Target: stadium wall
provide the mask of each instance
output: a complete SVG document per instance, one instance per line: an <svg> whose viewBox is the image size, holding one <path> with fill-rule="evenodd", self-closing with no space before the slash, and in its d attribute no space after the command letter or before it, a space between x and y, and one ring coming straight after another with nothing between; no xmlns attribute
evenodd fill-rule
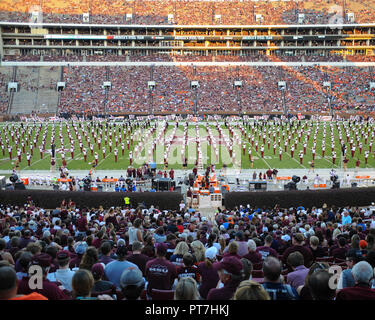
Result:
<svg viewBox="0 0 375 320"><path fill-rule="evenodd" d="M122 192L77 192L55 191L27 190L4 191L0 191L0 204L5 204L21 206L27 203L27 199L30 195L36 206L49 209L53 209L60 205L63 199L67 200L71 199L76 203L77 207L96 207L103 206L103 208L107 209L111 207L125 206L124 197L129 197L132 205L135 206L143 202L148 208L152 205L162 210L174 210L179 208L179 204L183 198L182 194L175 192L136 192L132 193Z"/></svg>
<svg viewBox="0 0 375 320"><path fill-rule="evenodd" d="M296 207L301 206L308 208L315 206L320 208L325 203L328 205L335 205L336 207L353 206L368 206L375 201L375 187L371 187L369 188L352 188L342 189L314 190L300 191L296 190L288 191L260 192L232 192L226 194L224 202L227 209L232 209L237 206L250 204L251 207L261 207L272 208L277 204L282 208Z"/></svg>

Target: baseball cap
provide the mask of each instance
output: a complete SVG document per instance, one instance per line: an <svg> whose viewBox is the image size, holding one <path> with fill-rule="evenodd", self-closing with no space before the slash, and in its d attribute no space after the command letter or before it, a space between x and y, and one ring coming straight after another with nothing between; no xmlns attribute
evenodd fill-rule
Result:
<svg viewBox="0 0 375 320"><path fill-rule="evenodd" d="M34 255L34 256L31 262L32 265L38 265L44 268L49 267L51 263L52 258L51 257L51 256L45 253L41 253L41 254Z"/></svg>
<svg viewBox="0 0 375 320"><path fill-rule="evenodd" d="M217 248L215 247L212 247L208 248L205 252L205 257L211 260L213 260L216 256L218 252Z"/></svg>
<svg viewBox="0 0 375 320"><path fill-rule="evenodd" d="M84 254L87 248L88 248L88 244L85 242L81 242L76 246L75 251L78 254Z"/></svg>
<svg viewBox="0 0 375 320"><path fill-rule="evenodd" d="M367 247L367 242L364 240L360 240L359 243L359 247L362 249L366 249Z"/></svg>
<svg viewBox="0 0 375 320"><path fill-rule="evenodd" d="M243 268L243 266L241 262L238 258L231 256L227 256L222 259L221 262L217 263L215 267L217 271L218 270L224 270L229 273L235 275L240 275Z"/></svg>
<svg viewBox="0 0 375 320"><path fill-rule="evenodd" d="M92 266L92 270L91 270L94 277L94 278L98 278L103 276L104 274L104 268L102 264L103 263L97 263Z"/></svg>
<svg viewBox="0 0 375 320"><path fill-rule="evenodd" d="M168 246L164 243L157 243L155 247L156 247L157 253L166 254L168 249Z"/></svg>
<svg viewBox="0 0 375 320"><path fill-rule="evenodd" d="M66 259L70 257L70 253L66 250L61 250L63 251L59 251L56 256L56 257L58 260L62 260Z"/></svg>
<svg viewBox="0 0 375 320"><path fill-rule="evenodd" d="M145 283L144 282L143 276L141 271L137 268L131 267L123 271L120 280L120 286L123 288L130 285L140 286Z"/></svg>

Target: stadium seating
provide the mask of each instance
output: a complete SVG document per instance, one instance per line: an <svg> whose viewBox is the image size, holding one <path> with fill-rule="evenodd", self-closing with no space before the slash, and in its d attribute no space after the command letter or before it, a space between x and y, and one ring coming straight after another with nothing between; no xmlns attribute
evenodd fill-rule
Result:
<svg viewBox="0 0 375 320"><path fill-rule="evenodd" d="M19 22L32 21L31 12L36 11L44 12L42 18L44 22L67 23L84 23L82 14L91 12L90 22L97 24L152 24L156 25L165 24L187 25L196 24L206 25L215 24L231 25L270 24L324 24L351 21L345 13L354 13L354 23L366 23L374 21L375 6L373 0L360 1L352 0L346 1L344 10L342 1L336 0L328 2L322 0L316 1L307 0L303 1L229 1L216 2L212 1L172 1L162 0L152 1L144 0L135 2L131 1L70 0L66 1L56 0L44 2L40 8L40 1L19 1L3 0L0 5L0 20L5 21L14 21ZM301 14L305 15L300 22Z"/></svg>

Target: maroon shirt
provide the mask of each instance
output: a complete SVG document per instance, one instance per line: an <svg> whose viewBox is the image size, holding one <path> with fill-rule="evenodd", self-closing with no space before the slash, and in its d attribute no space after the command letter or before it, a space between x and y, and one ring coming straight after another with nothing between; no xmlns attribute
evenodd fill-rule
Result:
<svg viewBox="0 0 375 320"><path fill-rule="evenodd" d="M332 251L332 256L337 259L337 258L340 259L345 260L346 258L346 254L348 250L348 249L344 247L342 248L336 248L333 250Z"/></svg>
<svg viewBox="0 0 375 320"><path fill-rule="evenodd" d="M370 288L370 287L362 285L357 285L353 287L348 287L341 290L337 293L336 300L375 300L375 290Z"/></svg>
<svg viewBox="0 0 375 320"><path fill-rule="evenodd" d="M147 262L146 267L145 276L148 281L147 293L151 294L151 289L167 290L171 290L174 281L177 277L177 273L176 266L169 261L164 258L156 258Z"/></svg>
<svg viewBox="0 0 375 320"><path fill-rule="evenodd" d="M273 256L277 258L278 258L278 253L273 248L266 246L261 246L257 248L256 251L257 252L261 255L263 260L267 258L269 256Z"/></svg>
<svg viewBox="0 0 375 320"><path fill-rule="evenodd" d="M299 251L304 257L304 263L305 267L309 268L310 267L313 260L314 259L310 249L306 247L299 245L295 245L285 250L285 251L282 257L282 260L284 264L287 264L287 259L289 255L290 254L296 251Z"/></svg>
<svg viewBox="0 0 375 320"><path fill-rule="evenodd" d="M211 266L212 267L207 267L205 262L201 262L198 266L198 272L200 273L201 279L201 283L199 288L199 292L202 298L206 300L208 293L211 289L216 288L219 278L217 271Z"/></svg>
<svg viewBox="0 0 375 320"><path fill-rule="evenodd" d="M195 265L194 265L190 267L183 266L177 267L178 279L180 279L186 277L190 277L197 281L197 285L200 281L200 276L198 267Z"/></svg>
<svg viewBox="0 0 375 320"><path fill-rule="evenodd" d="M249 252L249 253L243 256L243 258L245 258L252 262L252 264L257 264L262 262L262 255L258 252Z"/></svg>
<svg viewBox="0 0 375 320"><path fill-rule="evenodd" d="M151 258L146 255L141 253L142 254L132 254L128 256L127 256L126 260L133 263L137 265L140 270L141 270L143 275L145 275L146 266L147 262L151 260L153 258Z"/></svg>
<svg viewBox="0 0 375 320"><path fill-rule="evenodd" d="M42 285L42 289L33 289L35 290L30 289L28 282L29 282L29 277L24 277L19 281L17 294L22 294L26 295L32 293L32 292L36 292L44 296L50 300L62 300L69 299L69 297L65 295L63 291L54 283L49 281L48 279L44 279Z"/></svg>
<svg viewBox="0 0 375 320"><path fill-rule="evenodd" d="M232 280L225 284L224 283L224 287L220 288L215 288L210 290L207 297L207 300L231 300L237 288L241 281L234 281Z"/></svg>
<svg viewBox="0 0 375 320"><path fill-rule="evenodd" d="M83 232L84 232L88 229L86 229L87 223L87 219L84 217L82 217L77 220L77 227L78 231Z"/></svg>

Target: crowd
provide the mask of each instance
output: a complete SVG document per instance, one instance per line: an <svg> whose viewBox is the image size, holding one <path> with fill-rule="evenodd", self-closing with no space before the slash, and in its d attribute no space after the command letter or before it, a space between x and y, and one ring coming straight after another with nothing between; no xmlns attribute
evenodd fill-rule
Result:
<svg viewBox="0 0 375 320"><path fill-rule="evenodd" d="M65 112L82 113L89 111L97 113L98 112L104 112L104 107L105 91L102 87L104 81L106 81L106 71L104 67L73 67L64 67L64 80L66 83L66 88L62 91L59 109Z"/></svg>
<svg viewBox="0 0 375 320"><path fill-rule="evenodd" d="M273 208L255 208L249 205L236 207L233 211L217 209L215 216L206 217L182 202L176 210L161 210L155 206L147 207L89 208L81 207L70 200L64 201L53 210L38 207L29 196L24 206L0 205L0 299L31 300L94 299L123 299L127 300L144 299L207 300L374 300L375 234L375 220L374 207L359 208L327 206L307 208L301 207L281 208L277 205ZM40 266L43 275L42 288L36 289L30 287L28 283L32 276L30 266ZM338 274L329 267L333 265L342 269Z"/></svg>
<svg viewBox="0 0 375 320"><path fill-rule="evenodd" d="M194 24L209 25L207 24L240 25L265 24L299 24L300 14L304 14L302 24L325 24L330 23L351 22L350 17L342 17L347 13L354 13L355 23L368 23L374 21L374 5L373 0L366 0L363 4L353 0L345 2L345 13L341 1L295 1L277 2L267 1L254 3L254 1L167 1L163 0L135 2L127 1L114 1L110 3L97 0L92 1L86 0L82 1L72 0L65 2L55 0L47 3L43 3L41 7L43 21L51 23L85 23L82 14L90 13L89 22L96 24L148 24L152 25L169 24L180 24L185 25ZM19 22L32 21L30 8L41 6L39 1L19 1L15 4L9 0L4 0L0 5L0 16L2 21L14 21Z"/></svg>
<svg viewBox="0 0 375 320"><path fill-rule="evenodd" d="M102 87L104 81L112 81L112 87L108 92L107 112L149 112L152 98L153 111L167 111L171 112L186 111L192 111L195 99L195 91L189 87L191 81L199 81L199 87L197 91L197 100L198 110L205 111L228 111L239 110L238 95L241 101L241 107L244 112L257 110L271 112L276 111L283 112L283 95L278 86L278 81L285 81L287 85L285 93L285 104L289 111L298 112L330 112L330 104L334 110L349 112L364 111L373 111L374 101L374 91L370 89L370 82L374 82L372 67L323 67L319 66L299 67L250 66L232 67L211 66L207 67L179 66L173 67L157 66L152 68L147 66L121 67L109 67L108 76L105 67L64 67L64 79L67 88L62 93L59 109L75 113L94 112L104 112L105 106L105 91ZM156 85L150 96L148 83L151 79L151 72ZM242 80L242 88L237 92L233 85L236 80ZM328 90L323 88L323 82L330 82L332 87ZM331 96L331 103L327 101Z"/></svg>
<svg viewBox="0 0 375 320"><path fill-rule="evenodd" d="M8 83L11 79L11 74L5 70L1 70L0 75L0 92L1 90L0 99L0 113L4 113L7 111L8 107L9 100L8 89Z"/></svg>

